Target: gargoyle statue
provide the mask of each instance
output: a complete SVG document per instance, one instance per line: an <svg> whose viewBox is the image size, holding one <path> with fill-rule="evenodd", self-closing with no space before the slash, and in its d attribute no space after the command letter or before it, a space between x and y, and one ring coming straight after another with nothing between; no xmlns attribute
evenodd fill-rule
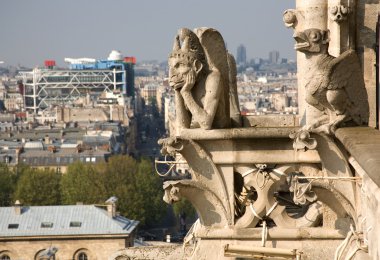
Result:
<svg viewBox="0 0 380 260"><path fill-rule="evenodd" d="M175 90L176 108L176 125L177 129L188 128L200 128L204 129L223 128L229 128L236 120L238 125L238 118L240 114L237 101L236 80L236 68L229 68L229 66L236 66L233 60L233 56L228 54L222 37L219 32L211 28L197 28L194 32L186 28L182 28L175 39L173 49L169 57L169 84ZM230 112L233 116L231 123ZM230 110L230 103L232 100L232 105ZM230 99L230 95L235 97Z"/></svg>
<svg viewBox="0 0 380 260"><path fill-rule="evenodd" d="M366 120L366 111L368 104L364 88L364 83L360 69L360 64L357 56L354 50L348 50L337 57L333 57L328 53L329 31L312 28L301 32L296 32L293 37L296 40L295 49L305 54L311 65L309 71L306 75L305 80L305 98L307 103L321 111L323 115L318 118L313 118L310 124L306 125L303 130L319 133L333 134L337 128L345 124L353 123L357 125L362 125Z"/></svg>

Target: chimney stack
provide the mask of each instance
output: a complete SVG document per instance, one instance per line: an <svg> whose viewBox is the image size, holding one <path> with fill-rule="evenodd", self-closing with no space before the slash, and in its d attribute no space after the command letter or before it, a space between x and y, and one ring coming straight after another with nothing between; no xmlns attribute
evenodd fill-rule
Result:
<svg viewBox="0 0 380 260"><path fill-rule="evenodd" d="M116 204L117 198L114 196L111 197L106 201L107 209L108 216L112 218L116 217Z"/></svg>
<svg viewBox="0 0 380 260"><path fill-rule="evenodd" d="M15 205L14 203L15 214L17 215L21 215L22 213L22 205L19 200L16 200Z"/></svg>
<svg viewBox="0 0 380 260"><path fill-rule="evenodd" d="M107 204L107 212L109 217L114 218L116 215L116 207L115 203L111 203L113 204Z"/></svg>

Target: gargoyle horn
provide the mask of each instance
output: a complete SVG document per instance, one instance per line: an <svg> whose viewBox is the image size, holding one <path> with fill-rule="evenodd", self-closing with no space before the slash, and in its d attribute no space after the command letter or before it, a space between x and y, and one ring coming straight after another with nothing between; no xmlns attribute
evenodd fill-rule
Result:
<svg viewBox="0 0 380 260"><path fill-rule="evenodd" d="M173 49L173 51L177 51L180 50L180 42L178 34L174 40Z"/></svg>
<svg viewBox="0 0 380 260"><path fill-rule="evenodd" d="M186 53L187 53L189 52L191 48L190 47L189 37L185 37L185 38L182 45L181 50Z"/></svg>

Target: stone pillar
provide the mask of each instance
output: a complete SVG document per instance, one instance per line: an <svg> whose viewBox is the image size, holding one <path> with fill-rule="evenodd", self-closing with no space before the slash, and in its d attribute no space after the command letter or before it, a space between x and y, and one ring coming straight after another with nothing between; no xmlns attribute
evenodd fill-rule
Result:
<svg viewBox="0 0 380 260"><path fill-rule="evenodd" d="M345 51L351 48L355 48L354 43L355 43L354 36L354 20L352 15L354 10L353 4L353 0L329 0L328 3L328 29L330 30L330 34L329 51L330 55L337 57L338 56Z"/></svg>
<svg viewBox="0 0 380 260"><path fill-rule="evenodd" d="M326 0L296 0L297 23L294 27L295 31L302 31L311 28L316 28L324 30L328 29L327 28L327 10L328 4ZM305 101L305 88L304 77L300 76L305 75L312 69L310 62L306 58L304 53L297 52L298 88L299 115L301 120L300 124L303 125L309 123L312 118L319 117L321 112L307 104Z"/></svg>

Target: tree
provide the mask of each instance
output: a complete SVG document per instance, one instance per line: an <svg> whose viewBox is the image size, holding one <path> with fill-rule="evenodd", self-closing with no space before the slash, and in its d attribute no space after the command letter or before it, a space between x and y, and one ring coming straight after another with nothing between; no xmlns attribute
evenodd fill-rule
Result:
<svg viewBox="0 0 380 260"><path fill-rule="evenodd" d="M106 195L102 173L95 169L97 168L91 164L86 164L79 161L69 165L67 172L62 177L61 183L62 199L62 204L75 204L78 202L82 202L86 204L91 204L104 203Z"/></svg>
<svg viewBox="0 0 380 260"><path fill-rule="evenodd" d="M185 213L189 218L193 218L196 216L196 212L194 208L191 203L187 200L183 198L179 201L173 204L173 210L176 216L178 216L183 213Z"/></svg>
<svg viewBox="0 0 380 260"><path fill-rule="evenodd" d="M154 174L152 162L147 159L143 159L139 162L132 158L126 155L115 155L110 158L108 162L103 162L95 164L89 164L80 162L76 162L70 165L66 173L61 177L61 191L63 204L74 204L77 202L82 202L86 204L103 204L109 197L114 196L118 197L117 205L118 211L123 215L131 219L139 220L142 226L152 225L161 219L166 210L166 205L162 200L163 193L161 181L158 176Z"/></svg>
<svg viewBox="0 0 380 260"><path fill-rule="evenodd" d="M152 165L151 161L143 158L139 163L137 172L136 177L136 184L139 190L140 199L142 204L145 211L141 217L146 225L152 225L160 221L166 212L167 204L165 204L163 200L163 196L162 181L154 171Z"/></svg>
<svg viewBox="0 0 380 260"><path fill-rule="evenodd" d="M5 164L0 164L0 206L9 206L13 204L12 197L15 187L15 177L10 170Z"/></svg>
<svg viewBox="0 0 380 260"><path fill-rule="evenodd" d="M61 202L60 183L61 175L51 170L45 170L33 169L29 167L25 167L19 175L19 177L16 186L14 197L15 200L21 200L23 204L32 205L59 205Z"/></svg>
<svg viewBox="0 0 380 260"><path fill-rule="evenodd" d="M163 193L162 190L162 184L158 176L153 173L152 163L146 159L144 159L139 162L128 156L117 155L110 158L109 162L103 166L97 168L105 171L105 186L109 197L114 196L118 197L118 209L121 213L123 215L129 218L139 220L142 226L151 225L162 218L166 206L162 200Z"/></svg>

